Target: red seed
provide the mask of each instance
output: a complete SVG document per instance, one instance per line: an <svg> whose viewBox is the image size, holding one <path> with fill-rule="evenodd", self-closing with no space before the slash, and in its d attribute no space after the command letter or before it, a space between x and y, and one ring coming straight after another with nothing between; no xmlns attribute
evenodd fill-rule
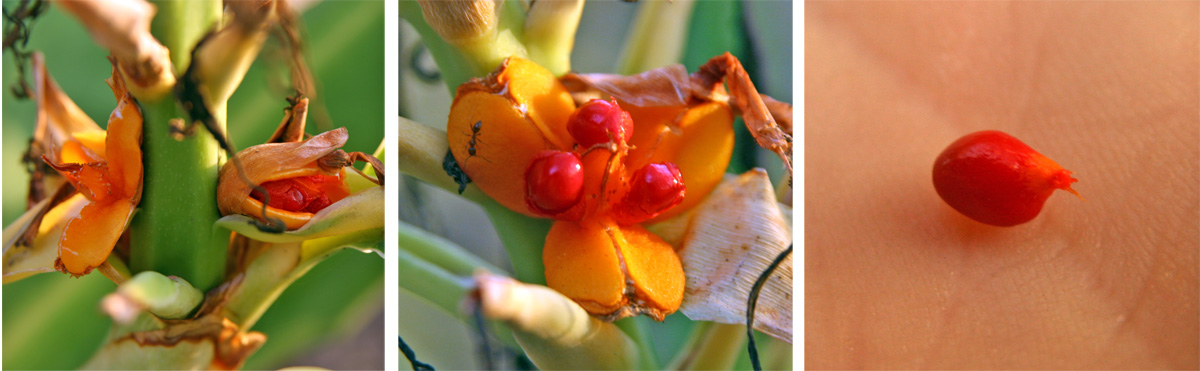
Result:
<svg viewBox="0 0 1200 371"><path fill-rule="evenodd" d="M1014 137L999 131L981 131L964 136L951 144L937 157L933 169L933 181L936 191L947 204L967 217L982 223L998 226L1012 226L1027 222L1037 216L1047 199L1055 189L1061 189L1079 195L1069 186L1077 180L1070 176L1070 172Z"/></svg>
<svg viewBox="0 0 1200 371"><path fill-rule="evenodd" d="M567 128L570 134L581 147L588 148L600 143L617 142L623 143L629 141L633 134L633 121L629 113L621 109L615 99L610 102L598 99L594 99L579 107L568 119Z"/></svg>
<svg viewBox="0 0 1200 371"><path fill-rule="evenodd" d="M581 159L578 154L563 151L547 150L538 154L527 168L525 173L526 187L526 204L532 210L538 213L548 215L554 215L567 210L579 203L583 192L583 173Z"/></svg>
<svg viewBox="0 0 1200 371"><path fill-rule="evenodd" d="M686 189L681 173L676 165L670 162L649 164L636 171L630 179L629 191L613 209L617 223L624 225L642 222L658 215L682 202L685 195Z"/></svg>
<svg viewBox="0 0 1200 371"><path fill-rule="evenodd" d="M286 180L272 181L263 183L261 187L266 190L269 196L268 206L279 209L290 211L300 211L306 206L305 199L305 195L298 189L294 185L290 180ZM260 192L256 189L252 193L252 197L261 202L264 198Z"/></svg>

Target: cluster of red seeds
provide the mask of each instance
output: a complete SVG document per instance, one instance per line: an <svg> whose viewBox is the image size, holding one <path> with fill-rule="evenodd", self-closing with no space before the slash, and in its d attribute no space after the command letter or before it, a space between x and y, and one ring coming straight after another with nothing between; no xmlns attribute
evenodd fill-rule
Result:
<svg viewBox="0 0 1200 371"><path fill-rule="evenodd" d="M630 114L620 108L616 101L594 99L580 106L568 119L567 130L577 144L574 151L547 150L540 153L527 168L525 174L526 203L531 210L550 216L559 216L581 202L584 192L584 173L582 155L594 149L606 149L612 151L628 151L627 142L632 139L634 126ZM634 172L627 182L629 188L623 197L612 206L612 215L619 224L634 224L654 217L682 202L685 192L685 186L679 168L672 162L650 163Z"/></svg>
<svg viewBox="0 0 1200 371"><path fill-rule="evenodd" d="M265 182L261 186L270 197L268 206L286 211L315 213L321 210L344 197L347 192L343 184L341 174L333 175L317 175L297 177ZM256 200L263 201L263 195L256 188L251 195Z"/></svg>

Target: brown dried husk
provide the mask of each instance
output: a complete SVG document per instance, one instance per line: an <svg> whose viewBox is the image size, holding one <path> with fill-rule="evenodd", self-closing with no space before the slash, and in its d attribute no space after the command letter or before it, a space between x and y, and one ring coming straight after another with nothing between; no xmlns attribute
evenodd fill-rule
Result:
<svg viewBox="0 0 1200 371"><path fill-rule="evenodd" d="M249 197L255 186L270 181L295 177L322 174L335 175L340 169L323 169L317 163L318 159L335 151L343 146L348 138L348 131L344 128L338 128L318 135L301 142L275 143L262 144L248 148L238 153L237 157L246 173L244 180L233 161L227 162L221 169L218 188L218 205L222 215L238 214L259 215L261 204ZM294 213L268 207L268 213L286 213L303 215L311 218L311 213Z"/></svg>
<svg viewBox="0 0 1200 371"><path fill-rule="evenodd" d="M614 97L623 104L644 107L681 107L703 102L718 102L728 104L738 110L750 132L761 147L777 154L791 173L792 169L791 162L792 140L791 105L760 95L739 61L728 52L711 59L696 72L689 75L683 65L672 65L630 76L607 74L567 74L561 80L579 104L593 98ZM728 92L723 83L728 85Z"/></svg>

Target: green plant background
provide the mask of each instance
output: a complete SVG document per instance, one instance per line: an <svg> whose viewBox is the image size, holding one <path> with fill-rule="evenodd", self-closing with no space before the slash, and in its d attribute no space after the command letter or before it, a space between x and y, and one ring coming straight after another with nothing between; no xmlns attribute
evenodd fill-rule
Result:
<svg viewBox="0 0 1200 371"><path fill-rule="evenodd" d="M315 134L344 125L351 134L345 150L372 153L383 139L384 4L380 1L325 1L303 12L306 52L318 89L309 118L308 133ZM383 300L383 265L379 255L345 251L327 259L285 291L253 329L268 334L268 343L246 362L248 370L285 367L316 346L360 332L369 321L381 313ZM45 274L3 286L3 369L70 369L80 366L99 346L111 322L97 309L100 298L112 291L115 285L99 274L73 280L62 274ZM67 94L102 127L116 102L103 80L111 73L105 50L95 44L75 19L53 7L34 24L29 49L43 51L49 71ZM281 87L288 72L277 43L270 41L229 102L228 126L231 139L241 149L264 141L280 122L287 92ZM5 226L23 212L28 177L20 160L33 131L36 114L33 100L16 100L8 90L18 75L10 54L3 55L3 219ZM302 358L306 364L332 368L382 368L382 332L378 332L378 356L363 358L360 352L344 359ZM17 5L16 1L4 1L5 10Z"/></svg>
<svg viewBox="0 0 1200 371"><path fill-rule="evenodd" d="M711 58L728 51L742 61L760 92L793 104L792 2L788 1L748 1L696 0L687 28L688 32L680 62L692 72ZM508 258L490 222L479 206L431 187L411 185L401 189L402 220L442 235L501 268L511 269ZM476 349L475 330L450 316L427 300L407 291L402 284L399 296L399 333L416 353L418 359L440 369L479 369L481 365ZM612 73L626 40L639 3L591 1L585 5L571 58L572 69L579 72ZM413 70L432 71L437 66L411 39L418 36L401 20L400 80L400 116L443 130L453 97L441 81L422 81ZM685 343L695 323L680 314L674 314L661 324L644 317L634 318L649 332L659 364L666 365ZM758 148L739 118L735 124L737 138L734 157L727 172L740 173L754 166L767 168L775 185L786 181L787 174L774 154ZM735 366L739 369L750 369L749 357L743 349ZM402 356L400 370L411 369ZM756 337L760 347L765 343L765 334Z"/></svg>

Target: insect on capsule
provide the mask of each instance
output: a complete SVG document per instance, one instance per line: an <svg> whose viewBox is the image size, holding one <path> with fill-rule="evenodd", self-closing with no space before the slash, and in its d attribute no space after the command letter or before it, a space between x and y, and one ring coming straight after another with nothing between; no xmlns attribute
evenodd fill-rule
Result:
<svg viewBox="0 0 1200 371"><path fill-rule="evenodd" d="M994 226L1012 226L1028 222L1038 215L1048 197L1058 188L1079 195L1069 186L1078 180L1070 176L1071 172L1014 137L999 131L981 131L964 136L952 143L937 157L933 169L933 183L938 194L948 205L971 219Z"/></svg>
<svg viewBox="0 0 1200 371"><path fill-rule="evenodd" d="M469 143L468 153L472 156L476 156L476 148L478 141L478 136L481 130L482 126L482 121L478 121L472 125L472 130L471 139Z"/></svg>
<svg viewBox="0 0 1200 371"><path fill-rule="evenodd" d="M467 160L473 157L477 156L477 147L479 143L483 143L484 142L478 138L482 129L482 121L476 121L471 127L472 134L470 134L471 138L467 144L468 145L467 152ZM492 162L486 158L479 156L488 162ZM465 136L466 134L464 131L463 133Z"/></svg>

